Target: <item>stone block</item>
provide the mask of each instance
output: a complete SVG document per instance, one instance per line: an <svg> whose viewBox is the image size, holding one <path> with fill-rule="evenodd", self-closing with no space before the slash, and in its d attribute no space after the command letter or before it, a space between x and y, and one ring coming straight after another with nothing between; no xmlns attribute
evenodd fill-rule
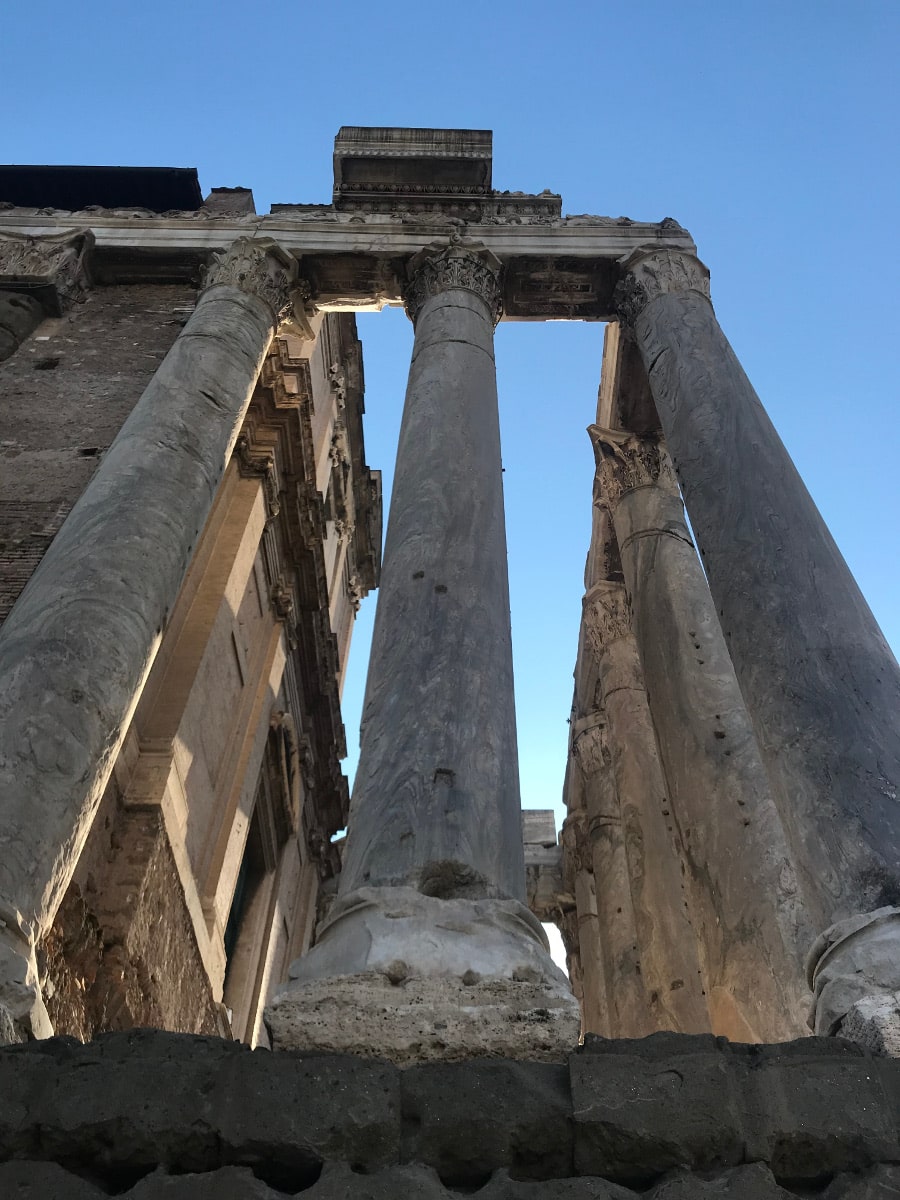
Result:
<svg viewBox="0 0 900 1200"><path fill-rule="evenodd" d="M822 1194L821 1200L900 1200L900 1165L881 1165L868 1172L857 1174L844 1173L837 1176Z"/></svg>
<svg viewBox="0 0 900 1200"><path fill-rule="evenodd" d="M219 1039L140 1030L104 1036L85 1046L63 1038L0 1051L0 1142L6 1155L33 1156L86 1167L100 1176L154 1170L160 1163L183 1172L206 1172L228 1164L253 1168L265 1181L295 1192L315 1181L325 1158L342 1159L366 1172L398 1161L400 1146L399 1072L387 1064L341 1056L276 1055Z"/></svg>
<svg viewBox="0 0 900 1200"><path fill-rule="evenodd" d="M272 1161L287 1171L297 1170L297 1189L313 1167L328 1159L340 1159L366 1173L399 1162L401 1122L400 1071L386 1062L343 1055L306 1055L258 1051L232 1058L217 1101L217 1127L226 1160L263 1168Z"/></svg>
<svg viewBox="0 0 900 1200"><path fill-rule="evenodd" d="M391 1167L371 1175L358 1173L345 1163L331 1163L325 1165L320 1178L310 1190L304 1193L304 1200L389 1200L453 1200L453 1195L445 1189L436 1172L430 1167L417 1164Z"/></svg>
<svg viewBox="0 0 900 1200"><path fill-rule="evenodd" d="M286 1193L271 1188L246 1167L224 1167L210 1172L170 1175L161 1170L146 1176L124 1195L125 1200L281 1200Z"/></svg>
<svg viewBox="0 0 900 1200"><path fill-rule="evenodd" d="M747 1159L767 1161L777 1179L799 1183L814 1183L840 1172L866 1169L880 1162L900 1160L896 1111L886 1093L880 1068L883 1062L862 1054L857 1047L830 1039L808 1038L792 1044L782 1053L770 1046L762 1056L744 1055L746 1072L740 1083L744 1105Z"/></svg>
<svg viewBox="0 0 900 1200"><path fill-rule="evenodd" d="M53 1163L17 1160L0 1164L0 1197L18 1200L103 1200L108 1195L107 1191ZM216 1200L225 1200L221 1196Z"/></svg>
<svg viewBox="0 0 900 1200"><path fill-rule="evenodd" d="M726 1197L730 1200L796 1200L796 1194L785 1190L777 1183L768 1167L761 1163L753 1163L726 1172L712 1179L699 1178L693 1174L685 1174L663 1181L646 1194L645 1200L714 1200L718 1197Z"/></svg>
<svg viewBox="0 0 900 1200"><path fill-rule="evenodd" d="M508 1168L518 1179L547 1179L572 1175L572 1121L567 1069L561 1064L525 1063L503 1060L477 1059L454 1064L432 1063L406 1069L401 1076L403 1128L401 1147L402 1160L425 1162L434 1167L448 1186L471 1186L484 1183L497 1168Z"/></svg>
<svg viewBox="0 0 900 1200"><path fill-rule="evenodd" d="M647 1185L672 1169L715 1170L735 1166L744 1161L742 1123L728 1060L712 1039L657 1035L637 1042L617 1043L629 1048L618 1053L613 1042L599 1047L595 1042L569 1059L575 1127L574 1158L576 1174L605 1176L626 1184Z"/></svg>
<svg viewBox="0 0 900 1200"><path fill-rule="evenodd" d="M487 1185L477 1193L480 1200L639 1200L637 1193L609 1181L596 1178L583 1178L561 1179L538 1182L512 1179L506 1170L497 1171Z"/></svg>

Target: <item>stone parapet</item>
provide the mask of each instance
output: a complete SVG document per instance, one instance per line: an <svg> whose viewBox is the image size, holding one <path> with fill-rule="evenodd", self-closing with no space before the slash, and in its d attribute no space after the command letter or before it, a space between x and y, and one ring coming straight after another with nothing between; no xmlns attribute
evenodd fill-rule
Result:
<svg viewBox="0 0 900 1200"><path fill-rule="evenodd" d="M87 1046L62 1038L0 1050L0 1196L93 1200L112 1193L137 1200L267 1198L308 1193L310 1199L405 1197L439 1200L475 1192L484 1200L583 1200L600 1198L674 1200L722 1196L760 1200L806 1196L845 1200L894 1196L900 1186L900 1142L896 1128L900 1065L835 1039L811 1038L777 1045L745 1046L708 1036L661 1034L636 1041L592 1038L566 1062L538 1063L485 1058L399 1069L387 1063L343 1055L271 1054L214 1038L137 1031L103 1036Z"/></svg>

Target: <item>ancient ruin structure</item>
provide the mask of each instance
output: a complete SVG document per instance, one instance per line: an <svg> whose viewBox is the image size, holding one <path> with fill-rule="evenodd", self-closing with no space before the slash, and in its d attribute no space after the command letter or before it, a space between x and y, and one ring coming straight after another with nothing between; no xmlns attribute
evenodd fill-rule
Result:
<svg viewBox="0 0 900 1200"><path fill-rule="evenodd" d="M608 1197L693 1195L871 1197L897 1194L900 1029L900 670L717 322L693 239L678 223L561 216L560 197L494 191L487 131L344 128L336 138L333 203L276 205L263 217L245 189L215 189L204 202L192 171L17 167L0 170L0 351L4 434L0 505L3 619L0 635L0 1004L0 1122L0 1184L22 1196L363 1196ZM594 444L593 525L577 659L561 845L543 813L520 815L493 331L499 319L607 322ZM364 463L362 362L352 312L403 304L416 329L382 566L379 476ZM338 763L345 750L339 700L355 606L381 583L352 804ZM575 996L550 958L540 919L561 924Z"/></svg>

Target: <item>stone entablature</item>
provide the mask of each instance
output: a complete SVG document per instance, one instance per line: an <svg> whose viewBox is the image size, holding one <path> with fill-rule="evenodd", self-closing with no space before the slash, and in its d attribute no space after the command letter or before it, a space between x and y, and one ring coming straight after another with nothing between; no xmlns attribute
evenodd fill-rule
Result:
<svg viewBox="0 0 900 1200"><path fill-rule="evenodd" d="M211 216L205 209L175 217L113 212L65 213L8 209L0 212L0 231L43 237L88 225L95 239L90 271L98 283L197 281L211 255L223 251L240 237L269 238L301 262L301 274L311 283L311 298L320 309L370 310L403 303L408 260L439 238L460 237L483 246L502 264L504 320L559 319L609 320L615 317L614 291L621 278L620 260L649 245L659 245L693 253L696 248L688 232L671 219L658 223L592 216L544 217L503 213L504 201L495 201L494 212L478 214L475 220L453 217L439 210L431 213L347 213L328 206L280 206L268 216Z"/></svg>

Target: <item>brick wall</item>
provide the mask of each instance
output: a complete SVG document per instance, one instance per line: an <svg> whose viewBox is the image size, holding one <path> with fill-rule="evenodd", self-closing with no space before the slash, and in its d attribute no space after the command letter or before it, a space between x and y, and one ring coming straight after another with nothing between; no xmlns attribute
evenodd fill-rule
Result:
<svg viewBox="0 0 900 1200"><path fill-rule="evenodd" d="M44 320L9 359L0 365L0 622L4 619L68 513L96 469L101 458L176 337L196 296L190 286L142 285L94 289L63 318Z"/></svg>

